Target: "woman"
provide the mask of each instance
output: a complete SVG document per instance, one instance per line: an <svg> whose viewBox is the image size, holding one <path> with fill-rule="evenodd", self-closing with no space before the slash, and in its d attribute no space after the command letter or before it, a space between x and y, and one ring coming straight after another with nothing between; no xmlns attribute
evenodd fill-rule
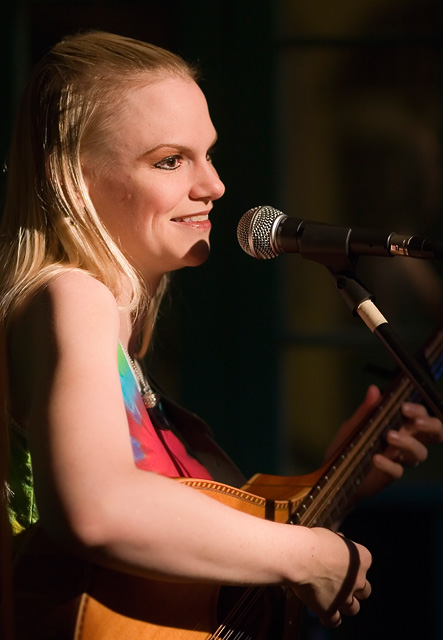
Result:
<svg viewBox="0 0 443 640"><path fill-rule="evenodd" d="M339 625L342 615L354 615L371 590L366 574L372 560L367 549L323 528L291 527L237 511L171 478L187 476L242 485L242 475L211 440L206 430L151 389L134 360L146 352L168 274L183 267L200 265L209 255L210 212L225 190L210 160L216 134L193 69L173 54L143 43L104 33L90 33L67 39L55 47L37 67L23 101L13 141L9 170L9 187L3 221L1 260L7 268L1 277L1 311L6 343L9 389L7 408L13 454L22 459L21 476L13 477L18 464L11 464L11 519L17 531L28 528L37 518L34 488L39 519L17 572L27 576L16 584L27 588L26 603L37 602L29 629L26 616L19 615L21 637L64 637L53 603L64 608L82 589L77 586L62 597L67 576L102 566L110 580L118 576L155 581L161 594L164 584L207 585L287 585L329 626ZM401 474L402 467L391 459L400 452L410 464L426 458L425 442L442 439L442 425L421 407L407 405L403 430L389 434L390 452L373 460L376 468L362 493ZM31 588L26 568L30 560L46 575ZM365 413L379 395L372 387L359 413ZM51 598L43 599L42 583L51 581ZM35 560L43 548L44 564Z"/></svg>

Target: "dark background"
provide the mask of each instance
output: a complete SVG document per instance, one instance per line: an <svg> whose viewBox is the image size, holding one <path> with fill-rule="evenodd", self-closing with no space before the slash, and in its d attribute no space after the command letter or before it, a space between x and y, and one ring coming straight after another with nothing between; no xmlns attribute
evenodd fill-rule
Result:
<svg viewBox="0 0 443 640"><path fill-rule="evenodd" d="M247 208L269 203L291 215L340 224L366 226L443 237L441 206L442 11L438 0L328 1L292 0L189 1L2 1L0 27L1 90L0 95L0 158L6 158L12 122L21 91L34 61L65 34L94 27L145 40L169 48L201 66L203 87L220 137L214 162L228 190L213 213L212 256L204 266L174 274L148 365L171 394L209 421L217 438L248 476L258 471L294 475L319 467L325 448L339 424L360 401L368 383L373 380L385 387L394 365L372 335L344 307L322 266L287 255L271 261L255 261L240 250L235 236L238 221ZM432 451L429 461L384 494L360 506L344 525L345 532L369 546L375 558L371 577L375 591L361 613L334 632L316 630L315 638L443 638L443 489L443 458L441 448ZM377 301L410 350L415 350L442 319L441 266L397 259L360 260L358 274L377 295Z"/></svg>

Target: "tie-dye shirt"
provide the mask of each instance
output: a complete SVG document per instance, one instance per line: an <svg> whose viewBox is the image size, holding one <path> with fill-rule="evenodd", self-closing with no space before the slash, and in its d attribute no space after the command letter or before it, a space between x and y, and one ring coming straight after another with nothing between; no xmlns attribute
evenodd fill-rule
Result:
<svg viewBox="0 0 443 640"><path fill-rule="evenodd" d="M140 394L134 374L120 344L118 350L118 367L135 463L138 468L173 477L181 476L205 479L212 479L209 473L186 449L183 443L173 431L159 408L151 410L153 421L149 416ZM13 533L17 534L29 528L39 518L35 502L31 457L28 446L26 431L10 418L10 476L7 489L9 518Z"/></svg>
<svg viewBox="0 0 443 640"><path fill-rule="evenodd" d="M135 463L138 468L156 472L162 475L173 477L181 476L205 479L213 479L205 467L196 460L187 450L184 444L174 432L162 410L161 403L154 409L147 411L142 399L133 370L120 344L118 354L118 367Z"/></svg>

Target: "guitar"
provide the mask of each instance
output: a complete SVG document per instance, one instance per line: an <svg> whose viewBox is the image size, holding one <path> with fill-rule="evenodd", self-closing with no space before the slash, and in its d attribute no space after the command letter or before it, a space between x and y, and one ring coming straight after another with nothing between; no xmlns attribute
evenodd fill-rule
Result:
<svg viewBox="0 0 443 640"><path fill-rule="evenodd" d="M183 584L142 579L96 567L90 586L77 600L74 640L122 640L126 639L149 640L208 640L212 639L271 640L284 640L297 638L300 629L303 606L290 589L277 587L229 588L197 584ZM408 377L400 374L385 393L371 415L357 427L340 449L325 465L314 473L297 477L286 477L256 474L241 490L215 482L192 479L178 480L231 507L261 518L307 526L331 526L347 509L360 483L370 470L372 456L385 448L384 436L388 430L399 428L401 421L400 407L406 400L421 401ZM433 336L423 351L423 357L434 378L440 377L442 366L443 328Z"/></svg>

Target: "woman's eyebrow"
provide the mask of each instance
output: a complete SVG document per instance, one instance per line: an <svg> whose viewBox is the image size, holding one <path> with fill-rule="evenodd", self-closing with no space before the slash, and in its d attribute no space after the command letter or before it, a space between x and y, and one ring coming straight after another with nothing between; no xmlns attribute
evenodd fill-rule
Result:
<svg viewBox="0 0 443 640"><path fill-rule="evenodd" d="M184 151L182 152L190 151L190 148L184 145L179 144L175 143L161 143L149 149L142 154L144 157L144 155L148 155L157 151L161 149L173 149L179 151Z"/></svg>
<svg viewBox="0 0 443 640"><path fill-rule="evenodd" d="M148 149L147 151L143 152L142 157L148 155L157 151L161 149L173 149L179 152L184 153L188 153L192 152L191 147L177 143L171 142L161 143L152 148ZM215 145L218 139L218 135L216 134L213 141L208 149L212 149Z"/></svg>

